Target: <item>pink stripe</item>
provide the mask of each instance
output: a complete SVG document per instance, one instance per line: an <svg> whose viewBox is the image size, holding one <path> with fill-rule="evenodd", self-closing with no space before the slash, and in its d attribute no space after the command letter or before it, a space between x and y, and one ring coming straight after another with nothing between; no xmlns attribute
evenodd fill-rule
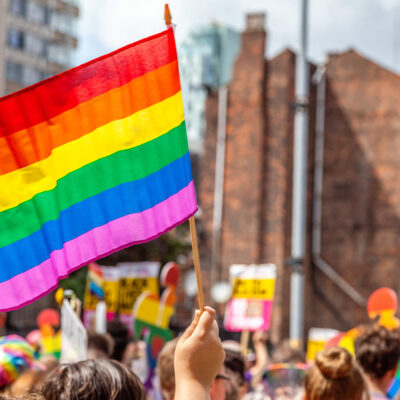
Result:
<svg viewBox="0 0 400 400"><path fill-rule="evenodd" d="M196 212L197 208L195 192L193 182L174 195L150 209L139 213L127 215L88 232L64 244L64 248L51 253L50 258L39 265L0 284L0 311L8 311L19 308L24 305L30 303L55 289L58 285L59 280L67 277L69 273L102 257L132 245L153 240L186 220Z"/></svg>

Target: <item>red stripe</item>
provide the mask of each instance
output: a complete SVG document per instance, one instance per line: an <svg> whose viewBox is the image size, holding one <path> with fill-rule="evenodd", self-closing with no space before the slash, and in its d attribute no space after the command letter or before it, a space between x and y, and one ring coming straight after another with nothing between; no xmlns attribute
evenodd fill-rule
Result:
<svg viewBox="0 0 400 400"><path fill-rule="evenodd" d="M172 62L133 80L127 84L108 91L54 117L50 121L46 121L0 138L0 175L10 172L47 158L55 148L77 139L103 125L115 120L125 118L140 110L144 109L168 98L180 91L178 64L176 60Z"/></svg>
<svg viewBox="0 0 400 400"><path fill-rule="evenodd" d="M4 97L0 101L0 137L6 136L12 133L32 126L47 120L76 106L81 103L115 88L119 87L142 75L167 64L177 59L173 30L169 29L160 33L131 44L116 51L96 59L15 93Z"/></svg>

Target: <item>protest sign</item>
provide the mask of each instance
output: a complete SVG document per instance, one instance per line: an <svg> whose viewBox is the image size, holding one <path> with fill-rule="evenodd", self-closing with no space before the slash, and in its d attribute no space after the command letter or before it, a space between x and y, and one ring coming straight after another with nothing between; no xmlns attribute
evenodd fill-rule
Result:
<svg viewBox="0 0 400 400"><path fill-rule="evenodd" d="M155 295L148 291L143 292L136 301L133 311L133 320L135 337L139 339L143 337L147 346L147 362L149 369L147 379L144 381L146 389L151 388L153 373L156 366L158 356L164 344L172 338L172 332L169 328L170 319L174 312L174 307L177 301L176 290L180 276L179 266L173 262L169 262L163 268L160 277L160 283L164 290L161 296Z"/></svg>
<svg viewBox="0 0 400 400"><path fill-rule="evenodd" d="M81 321L75 313L70 304L67 300L64 300L61 310L61 327L62 331L61 336L61 362L75 362L87 359L87 332Z"/></svg>
<svg viewBox="0 0 400 400"><path fill-rule="evenodd" d="M276 275L276 266L273 264L263 264L261 265L232 265L230 269L231 284L233 288L232 297L228 303L224 321L225 329L229 331L247 331L265 330L269 329L274 294Z"/></svg>
<svg viewBox="0 0 400 400"><path fill-rule="evenodd" d="M307 346L306 358L307 362L311 362L315 359L315 355L320 351L324 350L325 347L328 342L335 337L341 333L334 329L315 328L311 328L309 331Z"/></svg>
<svg viewBox="0 0 400 400"><path fill-rule="evenodd" d="M118 311L121 320L132 330L132 308L140 294L146 291L159 295L158 277L160 266L160 262L128 262L126 263L120 263L115 266L99 266L103 274L103 287L107 311L107 319L112 320ZM85 326L89 328L93 327L96 307L100 299L92 293L87 284L85 292L83 321Z"/></svg>
<svg viewBox="0 0 400 400"><path fill-rule="evenodd" d="M398 301L396 292L390 288L383 287L376 290L372 293L368 300L367 306L367 310L369 318L372 319L378 318L378 324L384 326L389 329L394 329L400 326L400 321L395 315L398 305Z"/></svg>

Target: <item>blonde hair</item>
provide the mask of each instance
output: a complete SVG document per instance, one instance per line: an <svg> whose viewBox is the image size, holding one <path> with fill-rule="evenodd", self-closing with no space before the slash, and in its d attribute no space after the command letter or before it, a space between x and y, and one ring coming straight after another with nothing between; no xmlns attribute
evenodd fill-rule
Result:
<svg viewBox="0 0 400 400"><path fill-rule="evenodd" d="M347 350L338 347L334 347L317 353L314 364L307 372L305 380L305 392L307 400L334 400L338 399L345 400L361 400L367 393L367 387L361 369Z"/></svg>
<svg viewBox="0 0 400 400"><path fill-rule="evenodd" d="M170 400L174 398L175 390L175 384L174 361L174 357L178 339L176 338L166 343L160 353L158 357L157 364L157 372L159 377L161 389L163 396L166 400Z"/></svg>

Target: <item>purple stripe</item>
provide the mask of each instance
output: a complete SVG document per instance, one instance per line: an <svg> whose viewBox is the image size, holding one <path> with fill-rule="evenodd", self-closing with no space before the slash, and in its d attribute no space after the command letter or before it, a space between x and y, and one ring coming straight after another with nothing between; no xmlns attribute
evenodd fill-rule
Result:
<svg viewBox="0 0 400 400"><path fill-rule="evenodd" d="M186 220L196 212L197 208L195 192L192 181L189 185L159 204L143 212L127 215L92 230L64 244L63 248L52 252L49 259L35 267L4 282L0 283L0 311L10 311L32 302L53 290L58 286L58 281L68 276L68 274L77 269L107 255L132 245L150 241L158 237Z"/></svg>

